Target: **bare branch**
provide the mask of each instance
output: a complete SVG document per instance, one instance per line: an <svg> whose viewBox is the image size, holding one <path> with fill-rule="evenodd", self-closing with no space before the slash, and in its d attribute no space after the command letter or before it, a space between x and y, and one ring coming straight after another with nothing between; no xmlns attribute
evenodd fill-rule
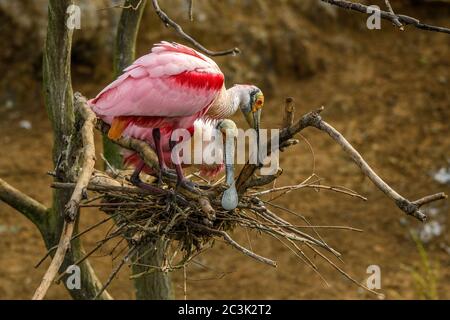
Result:
<svg viewBox="0 0 450 320"><path fill-rule="evenodd" d="M321 189L332 191L344 194L353 197L358 198L364 201L367 201L367 198L363 196L352 190L343 187L337 186L331 186L316 184L304 184L302 183L297 185L285 186L271 189L253 193L249 195L259 196L276 192L281 192L288 193L292 191L304 188L311 188L316 190Z"/></svg>
<svg viewBox="0 0 450 320"><path fill-rule="evenodd" d="M284 129L280 134L280 146L284 142L292 138L299 132L308 127L314 127L325 132L333 138L352 159L366 176L382 191L391 199L392 199L399 208L407 214L413 216L421 221L426 221L426 215L419 210L421 205L442 199L447 196L443 193L426 197L414 202L409 201L398 193L379 177L371 167L366 162L353 146L344 138L342 134L322 119L320 115L324 108L323 107L315 111L310 112L300 118L298 121L288 128ZM236 183L239 194L245 192L245 184L252 176L258 168L256 165L247 163L241 171ZM267 150L271 151L271 146L268 144Z"/></svg>
<svg viewBox="0 0 450 320"><path fill-rule="evenodd" d="M397 25L398 23L406 25L411 25L418 29L429 31L439 32L446 33L450 34L450 29L448 28L430 25L421 23L418 19L405 15L398 14L394 14L392 10L389 12L380 10L381 18L389 21ZM368 6L358 3L342 0L320 0L320 1L333 5L346 9L356 11L363 13L369 14L370 10Z"/></svg>
<svg viewBox="0 0 450 320"><path fill-rule="evenodd" d="M426 215L420 211L420 205L417 204L408 200L402 196L393 189L376 174L374 170L370 167L362 157L344 137L341 133L340 133L330 125L324 121L317 122L313 126L320 130L325 132L342 147L343 150L347 153L366 176L382 191L391 199L392 199L399 208L407 214L413 216L421 221L426 221ZM434 197L429 197L432 202L443 198L441 197L438 198Z"/></svg>
<svg viewBox="0 0 450 320"><path fill-rule="evenodd" d="M156 13L164 24L168 27L169 26L173 28L179 36L190 43L196 48L206 54L210 56L236 55L241 51L237 48L233 48L228 50L220 51L213 51L209 50L202 45L189 35L185 33L181 26L179 25L171 19L169 17L164 11L162 11L157 0L152 0L153 7Z"/></svg>
<svg viewBox="0 0 450 320"><path fill-rule="evenodd" d="M385 3L388 9L389 13L392 13L390 14L395 15L395 13L391 5L389 0L385 0ZM403 31L404 29L403 25L402 24L397 17L395 19L394 17L393 23Z"/></svg>
<svg viewBox="0 0 450 320"><path fill-rule="evenodd" d="M419 208L424 205L435 201L447 199L448 197L445 193L441 192L436 194L427 196L417 200L412 203L416 205L419 207Z"/></svg>
<svg viewBox="0 0 450 320"><path fill-rule="evenodd" d="M69 201L66 206L65 211L66 219L74 220L81 201L84 196L92 174L94 169L95 161L94 129L96 122L96 116L90 108L84 108L83 106L87 103L86 99L79 93L75 93L75 107L80 113L84 120L84 123L81 130L81 134L83 143L83 148L82 152L83 156L83 162L81 168L81 172L79 175L75 188Z"/></svg>
<svg viewBox="0 0 450 320"><path fill-rule="evenodd" d="M125 9L130 9L136 11L138 10L141 5L143 0L139 0L139 2L135 5L131 4L117 5L107 7L99 9L99 10L112 9L116 8Z"/></svg>
<svg viewBox="0 0 450 320"><path fill-rule="evenodd" d="M192 23L193 19L194 21L193 14L194 0L189 0L189 10L188 8L189 14L189 19Z"/></svg>
<svg viewBox="0 0 450 320"><path fill-rule="evenodd" d="M74 222L65 220L57 250L54 256L50 265L45 273L40 285L34 293L33 300L42 300L45 296L48 290L60 268L64 260L66 253L70 246L70 241L73 233L74 227Z"/></svg>
<svg viewBox="0 0 450 320"><path fill-rule="evenodd" d="M289 127L293 124L294 120L295 107L293 98L292 97L288 97L287 99L286 97L285 103L283 117L283 123L282 127L285 128Z"/></svg>
<svg viewBox="0 0 450 320"><path fill-rule="evenodd" d="M277 266L276 262L270 259L260 256L249 250L244 247L243 247L230 237L228 233L224 231L220 231L213 229L208 228L204 226L198 226L212 233L220 236L228 243L235 248L240 251L244 254L251 257L256 260L262 263L267 264L273 267Z"/></svg>
<svg viewBox="0 0 450 320"><path fill-rule="evenodd" d="M83 145L83 161L81 167L81 171L71 197L65 208L65 219L63 228L57 249L51 263L33 297L33 300L42 300L45 296L56 275L64 261L67 251L69 248L75 224L75 220L79 207L81 201L84 196L92 174L94 169L95 161L94 129L96 118L95 114L89 108L82 108L87 100L78 93L75 96L75 104L77 109L80 113L84 120L81 130L81 134Z"/></svg>
<svg viewBox="0 0 450 320"><path fill-rule="evenodd" d="M23 193L10 185L4 180L0 179L0 199L10 206L15 209L26 217L32 222L41 230L48 209L44 205L32 198Z"/></svg>

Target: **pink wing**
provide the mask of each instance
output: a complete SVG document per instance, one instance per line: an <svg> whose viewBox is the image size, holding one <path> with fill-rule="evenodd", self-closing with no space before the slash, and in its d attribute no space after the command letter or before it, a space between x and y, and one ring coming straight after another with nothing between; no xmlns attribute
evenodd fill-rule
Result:
<svg viewBox="0 0 450 320"><path fill-rule="evenodd" d="M215 62L209 58L187 47L173 43L162 42L154 46L151 53L136 60L132 65L125 69L123 74L99 93L96 98L90 100L93 110L100 116L107 118L122 116L167 117L187 117L204 113L217 96L224 85L224 76Z"/></svg>

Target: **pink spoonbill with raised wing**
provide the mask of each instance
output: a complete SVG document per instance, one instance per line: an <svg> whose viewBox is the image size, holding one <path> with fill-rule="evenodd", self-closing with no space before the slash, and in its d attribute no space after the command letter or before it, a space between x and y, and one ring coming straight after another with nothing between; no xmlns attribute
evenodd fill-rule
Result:
<svg viewBox="0 0 450 320"><path fill-rule="evenodd" d="M139 58L131 65L125 69L123 74L105 88L93 99L89 101L94 112L102 119L111 125L108 135L110 139L117 139L124 135L132 136L133 130L126 130L134 126L150 129L154 143L153 147L157 154L161 171L168 170L164 160L163 144L161 134L170 135L176 129L180 128L187 129L192 133L194 129L194 122L198 119L206 119L216 120L228 118L239 109L243 112L246 120L251 127L259 132L261 111L264 103L264 97L260 89L253 85L235 85L226 90L223 74L215 62L206 56L188 47L175 43L162 42L154 45L150 53ZM131 179L134 184L143 188L152 188L140 180L139 175L144 166L143 164L136 167ZM190 185L183 174L180 162L175 160L175 167L179 184ZM178 142L170 140L170 149Z"/></svg>

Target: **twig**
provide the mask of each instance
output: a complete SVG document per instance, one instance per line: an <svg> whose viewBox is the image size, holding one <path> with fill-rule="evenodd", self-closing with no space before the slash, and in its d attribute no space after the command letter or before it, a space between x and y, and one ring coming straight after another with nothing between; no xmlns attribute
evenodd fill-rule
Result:
<svg viewBox="0 0 450 320"><path fill-rule="evenodd" d="M393 23L403 31L404 29L403 25L397 17L396 16L393 20ZM395 15L395 13L391 5L389 0L385 0L386 7L388 8L389 13L392 13L390 14Z"/></svg>
<svg viewBox="0 0 450 320"><path fill-rule="evenodd" d="M81 115L84 120L81 130L81 134L83 146L83 160L80 173L78 179L71 197L65 208L65 219L58 246L51 263L33 297L33 300L42 300L45 296L49 288L61 266L64 260L66 253L69 248L75 224L75 219L78 211L79 205L84 195L94 169L95 161L94 129L96 118L95 114L88 108L82 108L86 103L85 98L79 94L75 94L75 102Z"/></svg>
<svg viewBox="0 0 450 320"><path fill-rule="evenodd" d="M124 264L128 262L130 258L134 255L135 251L136 248L134 246L130 248L128 252L114 269L103 286L94 298L93 300L95 300L103 293L120 270Z"/></svg>
<svg viewBox="0 0 450 320"><path fill-rule="evenodd" d="M441 192L433 195L426 196L413 202L412 203L420 208L422 206L429 203L440 200L447 199L448 197L445 193Z"/></svg>
<svg viewBox="0 0 450 320"><path fill-rule="evenodd" d="M188 8L189 14L189 19L192 23L193 19L194 21L193 14L194 0L189 0L189 10Z"/></svg>
<svg viewBox="0 0 450 320"><path fill-rule="evenodd" d="M70 246L70 239L72 235L74 228L74 222L65 220L57 249L51 263L43 277L41 283L35 292L32 300L42 300L45 296L64 260L65 255L67 251Z"/></svg>
<svg viewBox="0 0 450 320"><path fill-rule="evenodd" d="M376 295L379 297L384 297L384 295L370 289L357 281L348 274L343 270L327 257L318 250L309 244L307 243L305 244L313 251L320 256L325 260L339 272L352 282L358 286L366 290L371 293Z"/></svg>
<svg viewBox="0 0 450 320"><path fill-rule="evenodd" d="M229 236L229 234L224 231L217 230L209 228L205 226L197 224L193 224L195 227L200 228L212 233L220 236L227 242L232 246L243 253L244 254L262 263L267 264L273 267L277 266L276 262L270 259L261 256L243 247L235 241Z"/></svg>
<svg viewBox="0 0 450 320"><path fill-rule="evenodd" d="M376 174L374 170L370 167L362 157L343 136L343 135L330 125L323 120L314 123L313 126L320 130L326 132L335 141L341 146L343 150L347 153L366 176L382 191L391 199L392 199L399 208L407 214L412 216L421 221L426 221L426 215L419 210L423 201L419 200L419 203L411 202L402 196L393 189ZM427 203L445 198L445 195L439 193L440 197L432 196L426 197Z"/></svg>
<svg viewBox="0 0 450 320"><path fill-rule="evenodd" d="M298 121L288 128L281 131L280 136L280 145L285 141L290 139L307 127L314 127L327 133L334 141L338 143L357 165L366 176L382 191L391 199L392 199L399 208L407 214L413 216L421 221L426 221L426 215L419 210L424 203L423 198L413 203L399 194L380 178L348 141L345 138L342 134L326 122L322 120L320 113L324 110L324 106L319 109L308 113L301 117ZM247 163L243 168L236 183L239 194L245 192L245 183L255 172L259 168L255 165ZM425 197L427 203L446 198L445 194L439 194L439 196L435 195ZM267 149L271 152L270 140Z"/></svg>
<svg viewBox="0 0 450 320"><path fill-rule="evenodd" d="M294 101L292 97L288 97L287 99L286 97L285 103L283 117L283 123L282 127L285 128L289 127L293 125L294 119L295 108Z"/></svg>
<svg viewBox="0 0 450 320"><path fill-rule="evenodd" d="M105 184L100 184L92 182L87 186L87 190L99 192L116 192L129 193L134 194L149 195L154 194L150 192L150 191L131 186L120 186ZM73 189L76 184L74 183L53 182L51 185L52 188L59 189Z"/></svg>
<svg viewBox="0 0 450 320"><path fill-rule="evenodd" d="M164 24L173 28L180 37L189 42L195 47L199 50L208 55L211 56L236 55L241 51L237 48L221 51L213 51L209 50L202 45L189 35L185 33L181 26L169 18L169 16L163 11L161 9L157 0L152 0L153 7L156 13Z"/></svg>
<svg viewBox="0 0 450 320"><path fill-rule="evenodd" d="M352 197L358 198L364 201L367 201L367 198L359 194L352 190L348 190L338 186L331 186L315 184L301 184L297 185L285 186L271 189L253 193L249 194L258 196L276 192L287 191L284 193L288 193L292 191L304 188L322 189L336 192L348 195Z"/></svg>
<svg viewBox="0 0 450 320"><path fill-rule="evenodd" d="M116 216L118 214L114 214L90 226L81 232L77 233L76 235L72 236L71 241L80 237L85 234L94 229L100 225L110 220ZM56 245L47 250L46 254L42 257L34 267L34 268L38 268L52 252L58 248L58 245Z"/></svg>
<svg viewBox="0 0 450 320"><path fill-rule="evenodd" d="M140 1L134 6L131 3L127 5L116 5L103 8L102 8L98 10L103 10L116 8L125 9L131 9L135 11L138 10L142 3L142 0L138 0Z"/></svg>
<svg viewBox="0 0 450 320"><path fill-rule="evenodd" d="M224 231L220 231L221 236L232 246L239 250L240 251L244 254L249 256L261 262L269 265L273 267L277 266L276 262L270 259L260 256L249 250L245 248L240 245L235 241Z"/></svg>
<svg viewBox="0 0 450 320"><path fill-rule="evenodd" d="M298 133L307 127L312 125L313 122L320 121L319 113L324 109L322 107L321 109L314 111L308 113L304 115L293 125L289 127L284 129L280 132L279 141L280 147L285 142L294 137ZM239 194L243 194L246 190L245 185L255 172L258 168L258 165L247 163L242 169L240 173L236 182L236 186ZM268 152L271 153L271 145L269 139L267 147Z"/></svg>
<svg viewBox="0 0 450 320"><path fill-rule="evenodd" d="M411 25L418 29L429 31L439 32L446 33L450 34L450 29L448 28L430 25L421 23L418 19L406 15L396 14L389 12L380 10L380 14L381 18L390 21L395 24L399 23L406 25ZM369 7L365 5L348 1L342 0L320 0L320 1L343 8L368 14Z"/></svg>

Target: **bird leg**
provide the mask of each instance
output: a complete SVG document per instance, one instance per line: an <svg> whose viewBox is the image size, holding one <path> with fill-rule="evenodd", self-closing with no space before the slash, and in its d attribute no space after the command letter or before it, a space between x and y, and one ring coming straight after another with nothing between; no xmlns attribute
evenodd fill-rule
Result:
<svg viewBox="0 0 450 320"><path fill-rule="evenodd" d="M133 173L130 178L130 182L134 185L138 187L149 191L156 194L160 194L167 193L163 190L146 183L142 182L142 181L139 176L141 172L145 165L146 164L142 161L135 169Z"/></svg>
<svg viewBox="0 0 450 320"><path fill-rule="evenodd" d="M153 140L154 138L156 152L160 169L158 173L158 185L162 185L163 182L162 177L163 173L174 176L174 174L170 172L171 170L167 168L167 166L164 161L162 146L161 141L161 136L160 129L158 128L154 128L152 132Z"/></svg>
<svg viewBox="0 0 450 320"><path fill-rule="evenodd" d="M198 186L193 182L184 177L183 171L178 153L173 153L174 148L178 142L177 142L170 140L169 143L170 149L172 153L172 156L175 161L174 162L177 178L177 189L181 186L193 192L197 192L198 190L197 191Z"/></svg>

